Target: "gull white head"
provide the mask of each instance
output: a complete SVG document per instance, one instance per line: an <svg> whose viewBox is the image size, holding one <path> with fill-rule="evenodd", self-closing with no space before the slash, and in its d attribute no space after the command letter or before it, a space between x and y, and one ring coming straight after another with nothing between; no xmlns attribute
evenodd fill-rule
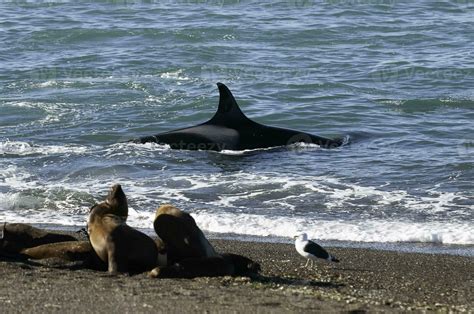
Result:
<svg viewBox="0 0 474 314"><path fill-rule="evenodd" d="M302 233L297 235L293 238L296 240L303 241L307 241L308 239L307 235L306 233Z"/></svg>

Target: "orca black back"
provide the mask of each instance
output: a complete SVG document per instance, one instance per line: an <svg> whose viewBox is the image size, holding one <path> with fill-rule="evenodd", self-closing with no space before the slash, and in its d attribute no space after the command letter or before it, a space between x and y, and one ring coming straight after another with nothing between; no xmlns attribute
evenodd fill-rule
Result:
<svg viewBox="0 0 474 314"><path fill-rule="evenodd" d="M162 133L152 136L143 137L133 141L139 143L154 142L168 145L174 149L201 150L213 150L217 151L226 150L242 150L266 148L284 146L299 143L316 144L324 148L340 147L343 143L343 139L332 139L326 138L300 131L263 125L251 120L242 112L230 90L223 83L217 83L220 95L218 107L217 111L211 119L204 123L192 127L184 128Z"/></svg>

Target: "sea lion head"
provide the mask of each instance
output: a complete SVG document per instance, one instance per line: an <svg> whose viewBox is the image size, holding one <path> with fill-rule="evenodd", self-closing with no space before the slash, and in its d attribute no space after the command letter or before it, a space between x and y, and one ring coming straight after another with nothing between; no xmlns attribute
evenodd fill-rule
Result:
<svg viewBox="0 0 474 314"><path fill-rule="evenodd" d="M155 213L155 219L160 215L164 214L171 215L177 217L179 217L183 215L183 213L181 210L170 204L165 204L163 205L162 205L158 208L157 209Z"/></svg>
<svg viewBox="0 0 474 314"><path fill-rule="evenodd" d="M127 199L124 192L123 191L120 184L116 184L111 187L111 188L105 202L111 206L115 210L115 214L119 216L126 217L128 216L128 206Z"/></svg>
<svg viewBox="0 0 474 314"><path fill-rule="evenodd" d="M90 212L104 215L105 214L112 214L122 218L125 220L128 215L128 205L126 196L122 189L120 184L114 184L111 188L106 198L103 202L96 204L90 209Z"/></svg>

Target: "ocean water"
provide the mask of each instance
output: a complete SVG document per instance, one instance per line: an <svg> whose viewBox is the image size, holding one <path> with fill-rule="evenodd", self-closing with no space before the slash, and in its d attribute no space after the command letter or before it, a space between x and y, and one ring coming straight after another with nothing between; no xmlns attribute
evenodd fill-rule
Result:
<svg viewBox="0 0 474 314"><path fill-rule="evenodd" d="M128 197L130 208L129 224L153 234L152 216L158 205L169 202L191 213L203 230L213 236L266 241L289 241L294 234L304 231L321 242L350 246L404 248L429 247L430 251L474 256L474 1L327 0L249 1L244 0L124 1L0 1L0 220L78 229L85 225L89 207L103 199L112 183L121 183ZM232 91L245 114L259 123L302 130L327 137L349 136L351 144L331 151L308 145L250 152L177 151L157 144L130 144L123 141L204 122L216 112L218 97L216 82L224 82Z"/></svg>

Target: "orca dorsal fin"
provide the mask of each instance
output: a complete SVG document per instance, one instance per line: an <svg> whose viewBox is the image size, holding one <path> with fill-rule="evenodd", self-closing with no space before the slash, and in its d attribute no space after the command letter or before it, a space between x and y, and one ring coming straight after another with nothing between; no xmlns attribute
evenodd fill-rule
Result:
<svg viewBox="0 0 474 314"><path fill-rule="evenodd" d="M217 111L213 117L208 122L214 124L219 124L229 126L233 126L240 125L243 123L253 122L248 118L246 117L239 107L234 97L229 89L221 82L217 83L220 97Z"/></svg>

